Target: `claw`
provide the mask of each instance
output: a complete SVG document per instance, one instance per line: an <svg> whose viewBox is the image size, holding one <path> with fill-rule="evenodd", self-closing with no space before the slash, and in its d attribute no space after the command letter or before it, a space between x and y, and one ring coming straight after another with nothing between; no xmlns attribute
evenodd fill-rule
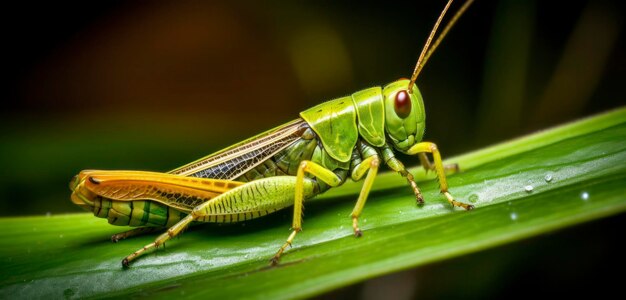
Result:
<svg viewBox="0 0 626 300"><path fill-rule="evenodd" d="M127 258L124 258L122 261L122 265L124 269L130 268L129 267L129 262Z"/></svg>
<svg viewBox="0 0 626 300"><path fill-rule="evenodd" d="M421 193L417 195L416 194L417 205L421 206L422 205L424 204L424 200L422 195Z"/></svg>
<svg viewBox="0 0 626 300"><path fill-rule="evenodd" d="M279 257L273 256L275 257L273 257L269 260L270 262L270 266L272 266L273 267L278 265L279 261Z"/></svg>

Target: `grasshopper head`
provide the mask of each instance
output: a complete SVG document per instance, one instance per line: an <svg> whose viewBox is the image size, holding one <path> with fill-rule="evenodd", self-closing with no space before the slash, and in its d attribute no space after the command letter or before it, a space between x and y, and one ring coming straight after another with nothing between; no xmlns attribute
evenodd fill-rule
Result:
<svg viewBox="0 0 626 300"><path fill-rule="evenodd" d="M71 197L72 202L77 205L86 210L92 212L94 207L93 198L97 196L85 187L85 180L87 179L90 172L89 170L83 170L78 175L74 176L70 182L69 187L72 192Z"/></svg>
<svg viewBox="0 0 626 300"><path fill-rule="evenodd" d="M385 105L385 130L394 147L405 154L407 150L416 143L421 141L425 128L425 112L422 97L416 85L413 85L412 91L408 91L409 79L401 79L385 86L383 90L383 94Z"/></svg>

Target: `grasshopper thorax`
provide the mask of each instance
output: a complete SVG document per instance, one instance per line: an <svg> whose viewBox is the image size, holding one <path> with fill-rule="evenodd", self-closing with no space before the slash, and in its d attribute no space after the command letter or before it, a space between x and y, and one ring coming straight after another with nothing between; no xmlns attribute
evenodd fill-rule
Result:
<svg viewBox="0 0 626 300"><path fill-rule="evenodd" d="M425 112L422 97L416 85L413 85L411 91L409 91L409 79L401 79L386 85L383 89L383 95L385 107L385 130L390 142L398 151L405 152L414 144L421 141L425 128Z"/></svg>

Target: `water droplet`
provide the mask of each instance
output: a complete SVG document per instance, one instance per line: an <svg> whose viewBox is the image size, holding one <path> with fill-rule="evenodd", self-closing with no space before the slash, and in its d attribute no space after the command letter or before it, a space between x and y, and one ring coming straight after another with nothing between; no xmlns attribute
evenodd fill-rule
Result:
<svg viewBox="0 0 626 300"><path fill-rule="evenodd" d="M533 191L534 187L532 185L528 185L524 187L525 191L529 193Z"/></svg>
<svg viewBox="0 0 626 300"><path fill-rule="evenodd" d="M551 182L553 179L553 175L550 173L549 173L545 175L544 180L547 182Z"/></svg>
<svg viewBox="0 0 626 300"><path fill-rule="evenodd" d="M587 192L582 192L580 196L583 201L587 201L589 198L589 193Z"/></svg>
<svg viewBox="0 0 626 300"><path fill-rule="evenodd" d="M403 212L401 209L399 212L400 215L404 213Z"/></svg>
<svg viewBox="0 0 626 300"><path fill-rule="evenodd" d="M475 203L479 200L479 196L476 194L472 194L472 196L471 194L468 200L470 201L468 202Z"/></svg>
<svg viewBox="0 0 626 300"><path fill-rule="evenodd" d="M516 213L514 212L513 211L510 215L510 219L514 221L517 220L518 217Z"/></svg>

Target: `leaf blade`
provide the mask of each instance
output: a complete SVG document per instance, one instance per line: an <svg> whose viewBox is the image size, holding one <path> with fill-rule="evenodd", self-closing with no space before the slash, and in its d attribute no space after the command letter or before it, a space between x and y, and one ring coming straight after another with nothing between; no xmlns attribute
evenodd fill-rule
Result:
<svg viewBox="0 0 626 300"><path fill-rule="evenodd" d="M23 297L66 296L88 297L136 294L169 297L184 291L186 296L208 296L293 298L310 296L368 278L464 254L602 217L624 212L626 207L624 182L626 178L626 108L451 159L462 163L465 172L448 177L452 193L461 201L475 200L476 210L469 212L452 210L438 192L435 181L420 182L427 204L415 209L413 196L397 174L382 174L366 206L361 223L365 236L360 239L353 238L348 216L360 184L353 184L340 191L307 203L304 230L284 257L282 267L268 269L266 261L289 234L290 212L286 211L239 226L205 226L186 233L162 250L141 259L128 271L121 270L121 258L152 240L154 236L141 237L114 244L107 241L109 235L122 230L87 214L46 217L6 218L0 219L3 230L0 246L4 267L0 281L0 295L19 295ZM532 193L525 190L526 185L533 185Z"/></svg>

